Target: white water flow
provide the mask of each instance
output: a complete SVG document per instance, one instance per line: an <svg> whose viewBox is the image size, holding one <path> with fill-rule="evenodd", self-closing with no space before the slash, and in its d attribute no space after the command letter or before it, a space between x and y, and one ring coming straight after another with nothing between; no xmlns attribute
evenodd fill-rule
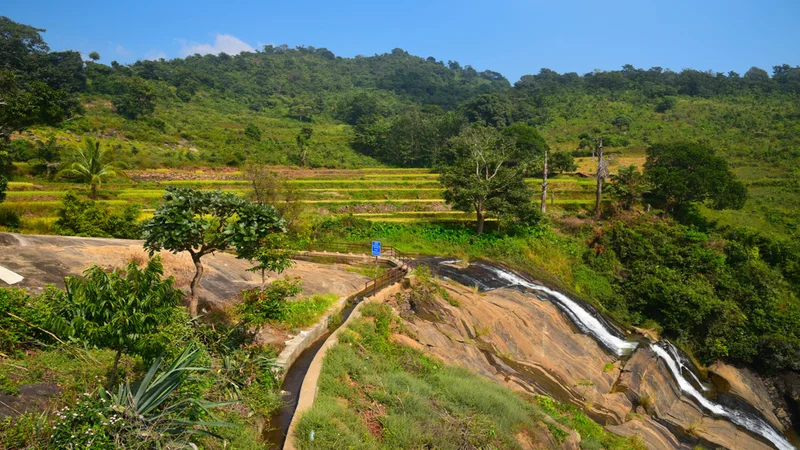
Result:
<svg viewBox="0 0 800 450"><path fill-rule="evenodd" d="M649 346L664 361L678 383L680 390L693 398L704 408L716 416L723 417L755 434L762 436L780 450L791 450L795 449L780 432L760 417L742 411L729 409L708 399L684 376L684 372L689 372L702 390L708 390L693 372L686 367L675 347L667 341L663 341ZM634 342L628 342L613 333L590 312L577 302L562 293L531 282L513 273L496 266L477 263L476 265L492 272L499 278L509 283L509 286L519 286L549 294L580 330L592 336L620 356L629 353L639 345Z"/></svg>
<svg viewBox="0 0 800 450"><path fill-rule="evenodd" d="M526 287L530 289L544 292L556 299L558 306L567 313L573 322L581 331L594 337L609 349L619 356L629 353L639 345L635 342L628 342L614 334L605 326L596 317L575 301L562 293L528 281L511 272L507 271L495 266L476 264L485 269L492 271L501 279L507 281L510 285Z"/></svg>
<svg viewBox="0 0 800 450"><path fill-rule="evenodd" d="M650 346L657 355L663 359L677 381L682 392L692 397L701 405L715 415L727 418L733 423L765 438L781 450L793 450L794 448L781 433L776 430L769 424L759 417L739 411L729 409L706 398L688 381L682 375L680 366L672 354L663 348L661 344L657 343ZM667 341L666 346L673 347Z"/></svg>

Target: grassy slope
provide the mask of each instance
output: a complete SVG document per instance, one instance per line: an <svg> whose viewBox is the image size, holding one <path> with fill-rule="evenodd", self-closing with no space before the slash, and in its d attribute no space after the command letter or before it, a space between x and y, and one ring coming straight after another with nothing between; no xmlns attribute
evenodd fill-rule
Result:
<svg viewBox="0 0 800 450"><path fill-rule="evenodd" d="M317 398L314 407L302 416L297 430L298 444L301 449L318 449L435 448L443 449L474 448L521 448L520 441L546 443L550 440L563 443L570 428L581 434L583 448L633 449L643 448L641 442L612 436L575 409L559 405L546 397L521 396L466 370L449 366L409 348L389 341L390 332L401 330L402 325L386 305L372 304L363 307L364 316L342 333L339 344L330 350L324 361Z"/></svg>

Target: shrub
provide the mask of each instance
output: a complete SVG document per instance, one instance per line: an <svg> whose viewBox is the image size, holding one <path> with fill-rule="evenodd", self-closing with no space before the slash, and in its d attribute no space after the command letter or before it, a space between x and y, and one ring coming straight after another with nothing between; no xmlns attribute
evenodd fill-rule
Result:
<svg viewBox="0 0 800 450"><path fill-rule="evenodd" d="M29 296L25 290L14 288L0 288L0 353L13 353L33 346L52 341L52 337L42 330L50 311L50 304L56 303L62 292L49 286L46 291L38 296Z"/></svg>
<svg viewBox="0 0 800 450"><path fill-rule="evenodd" d="M277 280L273 282L265 288L258 288L246 289L241 291L242 302L237 308L242 315L244 321L256 326L265 324L270 321L281 321L286 318L287 306L287 301L302 292L301 280L297 279L293 280L287 278L283 280Z"/></svg>
<svg viewBox="0 0 800 450"><path fill-rule="evenodd" d="M138 218L140 213L140 207L136 204L127 205L121 212L113 212L107 208L102 207L92 201L81 200L72 192L66 194L62 200L62 205L57 212L58 218L55 223L56 229L61 235L67 235L93 237L110 237L126 239L132 239L139 238L141 234Z"/></svg>
<svg viewBox="0 0 800 450"><path fill-rule="evenodd" d="M63 337L79 340L96 347L113 349L117 352L111 377L113 383L121 353L151 356L152 346L145 346L151 336L168 323L173 308L178 305L182 297L181 291L174 288L174 278L162 279L163 267L159 257L154 257L141 270L133 261L123 270L116 268L109 273L95 265L86 270L84 277L69 277L65 279L66 293L62 301L55 305L49 322L54 330Z"/></svg>
<svg viewBox="0 0 800 450"><path fill-rule="evenodd" d="M19 213L13 210L5 209L0 209L0 226L4 226L13 229L17 229L20 227L21 221Z"/></svg>

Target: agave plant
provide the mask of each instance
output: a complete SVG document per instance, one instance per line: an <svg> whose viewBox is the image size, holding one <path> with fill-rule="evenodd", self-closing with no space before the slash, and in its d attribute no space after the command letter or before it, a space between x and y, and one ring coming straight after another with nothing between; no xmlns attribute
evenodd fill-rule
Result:
<svg viewBox="0 0 800 450"><path fill-rule="evenodd" d="M208 402L195 398L182 398L172 395L184 382L190 373L209 370L207 368L194 366L200 352L195 349L187 349L164 371L158 373L163 361L161 357L156 359L144 377L133 384L125 383L119 385L117 393L101 392L101 396L111 403L111 409L120 414L133 430L138 439L165 444L170 448L197 448L187 440L189 436L199 434L221 438L208 430L208 427L237 426L241 425L221 421L215 418L211 409L236 403L236 401L218 402ZM189 419L205 414L213 420L207 421L199 421Z"/></svg>

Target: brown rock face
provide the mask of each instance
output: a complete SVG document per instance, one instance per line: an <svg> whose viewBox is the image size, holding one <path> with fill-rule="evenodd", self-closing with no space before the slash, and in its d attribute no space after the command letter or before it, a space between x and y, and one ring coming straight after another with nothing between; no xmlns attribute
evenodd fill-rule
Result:
<svg viewBox="0 0 800 450"><path fill-rule="evenodd" d="M624 364L606 352L590 337L578 332L556 306L531 294L511 289L502 289L481 293L454 283L442 282L446 290L459 306L453 306L441 300L417 310L409 317L408 332L428 352L449 363L460 365L511 388L529 393L548 394L560 401L571 403L584 409L588 415L615 433L622 435L638 435L650 449L692 448L699 443L707 448L770 449L770 445L725 420L710 417L695 403L681 394L679 387L666 366L646 347L637 349Z"/></svg>
<svg viewBox="0 0 800 450"><path fill-rule="evenodd" d="M775 407L771 401L767 388L761 379L750 370L746 368L740 369L721 362L716 362L708 369L712 379L719 390L735 396L743 400L755 408L772 424L780 430L784 430L784 425L778 418L775 413Z"/></svg>
<svg viewBox="0 0 800 450"><path fill-rule="evenodd" d="M64 276L79 275L89 266L95 264L104 267L121 267L131 260L146 261L148 256L143 249L143 241L129 240L69 237L61 236L40 236L0 233L0 265L25 277L23 281L14 285L34 292L50 283L62 288ZM203 257L205 272L201 282L201 297L206 305L214 307L223 306L236 297L242 289L261 285L261 275L246 271L253 265L230 254L220 252ZM344 266L297 261L293 267L280 274L268 274L270 280L286 276L302 278L305 295L332 293L342 297L361 289L369 278L359 274L348 272ZM160 252L166 275L175 276L177 286L187 292L189 283L194 273L194 267L188 254L175 254Z"/></svg>

